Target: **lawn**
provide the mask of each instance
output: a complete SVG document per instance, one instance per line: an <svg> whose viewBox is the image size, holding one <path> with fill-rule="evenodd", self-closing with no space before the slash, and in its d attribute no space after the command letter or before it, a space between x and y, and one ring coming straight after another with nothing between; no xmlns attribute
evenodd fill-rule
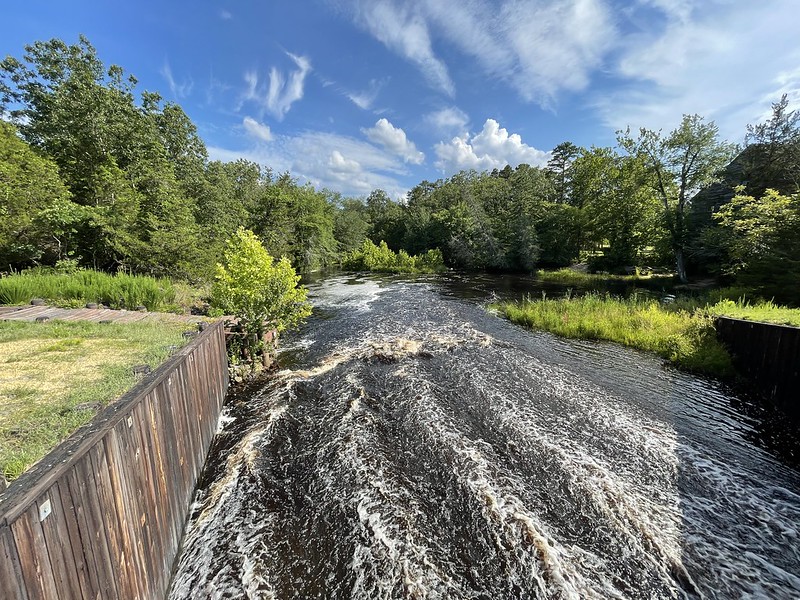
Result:
<svg viewBox="0 0 800 600"><path fill-rule="evenodd" d="M132 370L134 365L147 364L153 369L186 341L182 334L189 328L186 324L149 321L125 324L106 324L54 321L42 323L2 321L0 325L0 472L9 480L13 479L48 452L80 426L89 421L99 410L129 389L137 379Z"/></svg>

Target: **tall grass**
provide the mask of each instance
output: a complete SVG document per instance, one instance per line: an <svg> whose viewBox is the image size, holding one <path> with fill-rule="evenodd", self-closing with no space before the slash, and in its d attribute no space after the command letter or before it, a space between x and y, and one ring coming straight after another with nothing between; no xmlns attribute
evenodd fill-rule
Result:
<svg viewBox="0 0 800 600"><path fill-rule="evenodd" d="M0 304L25 304L34 298L40 298L57 305L76 306L90 302L99 303L111 308L124 309L134 309L139 306L144 306L150 311L170 309L175 301L176 294L173 284L167 279L119 273L115 275L91 270L84 270L67 274L31 272L10 275L0 279Z"/></svg>
<svg viewBox="0 0 800 600"><path fill-rule="evenodd" d="M731 375L733 370L730 356L716 338L712 317L699 311L694 312L666 307L657 301L637 298L622 299L596 293L574 298L531 300L499 303L492 306L512 321L527 326L546 330L564 337L612 341L640 349L657 353L683 369L723 377Z"/></svg>
<svg viewBox="0 0 800 600"><path fill-rule="evenodd" d="M657 282L667 285L674 282L674 276L669 274L638 273L628 275L587 273L568 268L562 268L555 270L539 270L535 272L535 277L539 280L546 282L587 286L609 282L648 282L652 283Z"/></svg>

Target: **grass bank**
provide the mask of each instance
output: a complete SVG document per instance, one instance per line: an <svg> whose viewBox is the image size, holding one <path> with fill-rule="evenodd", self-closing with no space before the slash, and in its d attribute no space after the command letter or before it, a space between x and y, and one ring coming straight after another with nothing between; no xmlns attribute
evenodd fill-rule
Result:
<svg viewBox="0 0 800 600"><path fill-rule="evenodd" d="M37 323L0 321L0 472L8 479L15 478L79 427L90 420L99 410L132 386L138 377L131 372L134 365L147 364L154 368L166 359L175 348L186 342L181 333L187 329L187 325L164 322L142 322L130 324L100 324L85 322L58 322Z"/></svg>
<svg viewBox="0 0 800 600"><path fill-rule="evenodd" d="M656 353L683 369L720 377L729 376L734 372L729 354L717 340L711 315L699 310L690 311L662 304L657 301L638 298L622 299L594 293L572 298L531 300L498 303L491 306L514 322L530 327L542 329L565 337L618 342L628 346Z"/></svg>
<svg viewBox="0 0 800 600"><path fill-rule="evenodd" d="M636 283L659 284L665 286L671 286L676 282L673 274L638 273L626 275L587 273L570 268L563 268L556 270L538 270L533 274L537 279L544 282L589 287L610 282L619 283Z"/></svg>
<svg viewBox="0 0 800 600"><path fill-rule="evenodd" d="M33 271L10 275L0 279L0 304L27 304L34 298L39 298L56 305L64 307L81 307L90 302L104 305L110 308L134 310L139 306L144 306L151 311L173 311L178 309L176 288L169 279L119 273L114 275L92 270L82 270L72 273L53 273Z"/></svg>

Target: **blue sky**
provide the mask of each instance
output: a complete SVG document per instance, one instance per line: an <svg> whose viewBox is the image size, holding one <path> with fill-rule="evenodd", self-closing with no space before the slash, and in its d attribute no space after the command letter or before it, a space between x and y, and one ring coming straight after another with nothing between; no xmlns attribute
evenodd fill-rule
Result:
<svg viewBox="0 0 800 600"><path fill-rule="evenodd" d="M627 126L672 129L684 113L698 113L717 123L725 140L741 143L746 125L768 117L770 104L787 92L794 106L800 106L800 2L794 0L308 0L127 2L31 0L6 4L0 55L22 56L24 44L57 36L70 44L85 33L106 64L118 64L138 78L140 86L181 104L197 125L212 158L226 160L244 157L346 195L361 196L381 187L397 198L423 179L434 180L465 168L488 169L521 163L544 164L552 147L567 139L579 145L614 145L616 130Z"/></svg>

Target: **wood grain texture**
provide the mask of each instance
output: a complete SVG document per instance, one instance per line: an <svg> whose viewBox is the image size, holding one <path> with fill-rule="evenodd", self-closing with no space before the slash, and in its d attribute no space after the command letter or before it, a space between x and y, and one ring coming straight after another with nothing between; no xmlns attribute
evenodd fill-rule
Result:
<svg viewBox="0 0 800 600"><path fill-rule="evenodd" d="M200 335L17 480L0 497L0 598L13 600L93 598L130 600L163 598L169 584L172 564L178 551L194 488L216 429L228 384L224 325L216 321ZM49 500L51 513L40 520L40 507Z"/></svg>

